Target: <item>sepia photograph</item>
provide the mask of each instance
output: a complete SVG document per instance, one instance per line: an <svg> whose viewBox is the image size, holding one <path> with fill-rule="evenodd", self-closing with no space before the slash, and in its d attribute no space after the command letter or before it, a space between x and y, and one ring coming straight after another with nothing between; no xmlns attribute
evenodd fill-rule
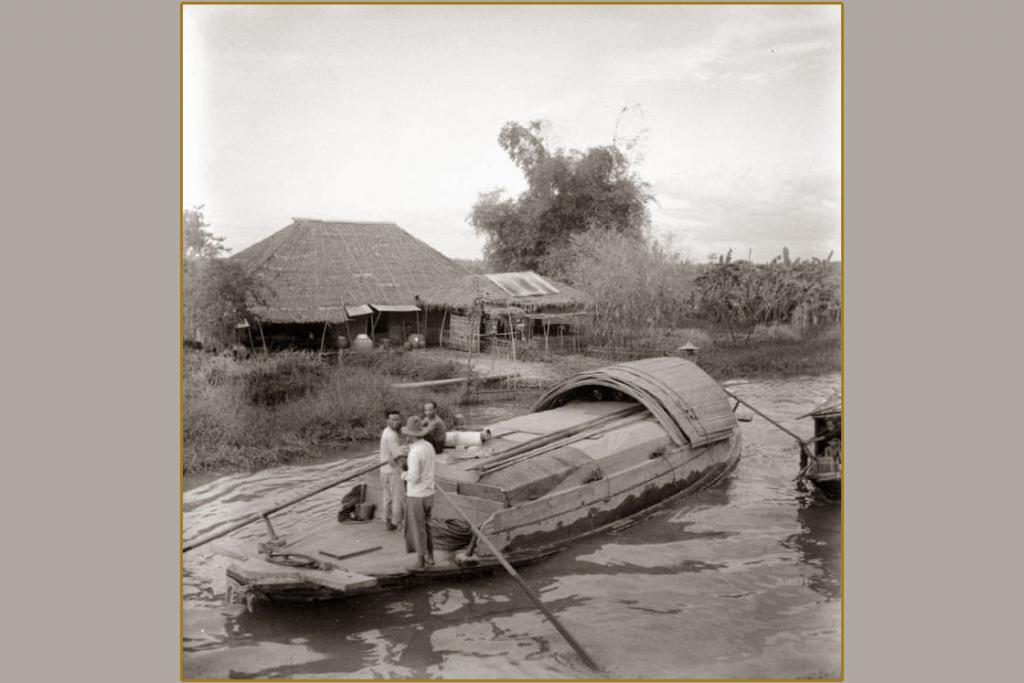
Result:
<svg viewBox="0 0 1024 683"><path fill-rule="evenodd" d="M741 4L228 4L181 3L180 291L180 659L182 680L842 680L844 676L843 355L843 3Z"/></svg>

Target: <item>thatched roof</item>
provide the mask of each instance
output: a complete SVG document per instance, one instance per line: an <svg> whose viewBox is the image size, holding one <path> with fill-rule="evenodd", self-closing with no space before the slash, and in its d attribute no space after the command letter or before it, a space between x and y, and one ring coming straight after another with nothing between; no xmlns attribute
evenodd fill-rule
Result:
<svg viewBox="0 0 1024 683"><path fill-rule="evenodd" d="M503 281L503 277L515 274L473 274L467 275L447 285L439 284L420 296L426 304L456 308L469 308L475 300L480 299L486 304L513 304L517 306L538 307L573 307L585 305L590 298L584 292L565 283L542 277L528 270L529 277L543 281L553 293L527 296L514 296L497 284L494 280Z"/></svg>
<svg viewBox="0 0 1024 683"><path fill-rule="evenodd" d="M253 305L253 312L265 321L283 323L342 322L346 320L345 305L413 305L416 296L434 288L450 286L469 275L467 271L439 252L392 223L350 222L297 218L290 225L232 256L260 278L265 287L266 305Z"/></svg>

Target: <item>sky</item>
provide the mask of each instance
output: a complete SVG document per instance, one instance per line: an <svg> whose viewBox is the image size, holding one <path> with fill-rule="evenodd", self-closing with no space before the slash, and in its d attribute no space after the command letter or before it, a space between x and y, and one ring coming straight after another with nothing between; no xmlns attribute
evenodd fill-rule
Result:
<svg viewBox="0 0 1024 683"><path fill-rule="evenodd" d="M450 257L480 259L484 241L465 220L480 193L500 188L514 196L526 187L520 174L496 142L500 128L509 121L545 120L551 146L579 149L630 139L640 141L629 155L639 176L651 185L653 231L694 261L731 249L737 257L768 261L787 245L793 257L841 257L841 31L839 6L233 6L185 5L183 47L184 207L201 205L210 228L234 253L288 225L293 217L394 222Z"/></svg>

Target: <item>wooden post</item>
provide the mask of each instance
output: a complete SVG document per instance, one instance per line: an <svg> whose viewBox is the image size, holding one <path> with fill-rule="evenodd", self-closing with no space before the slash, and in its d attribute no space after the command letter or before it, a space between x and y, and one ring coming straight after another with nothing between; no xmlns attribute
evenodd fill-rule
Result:
<svg viewBox="0 0 1024 683"><path fill-rule="evenodd" d="M321 341L319 355L322 357L324 350L325 341L329 323L325 320Z"/></svg>
<svg viewBox="0 0 1024 683"><path fill-rule="evenodd" d="M269 354L266 343L265 338L263 333L261 321L257 319L258 328L260 333L261 340L263 348L264 354L267 355Z"/></svg>
<svg viewBox="0 0 1024 683"><path fill-rule="evenodd" d="M514 362L516 359L515 332L515 328L512 316L511 307L511 301L507 300L506 302L509 324L511 343L511 357Z"/></svg>

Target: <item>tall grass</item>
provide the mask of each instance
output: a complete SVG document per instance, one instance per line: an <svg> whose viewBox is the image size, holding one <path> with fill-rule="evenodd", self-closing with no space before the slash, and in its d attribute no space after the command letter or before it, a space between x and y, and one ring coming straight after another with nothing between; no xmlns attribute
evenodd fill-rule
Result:
<svg viewBox="0 0 1024 683"><path fill-rule="evenodd" d="M800 335L787 326L770 326L760 333L759 337L744 341L734 341L730 338L718 339L700 350L695 361L715 379L722 380L744 377L788 377L802 375L815 375L841 371L841 339L838 325L830 325L820 328L811 328Z"/></svg>
<svg viewBox="0 0 1024 683"><path fill-rule="evenodd" d="M346 353L340 363L345 366L369 369L377 373L414 380L425 381L455 378L466 374L464 366L455 362L435 359L421 352L398 349L379 349L366 353Z"/></svg>
<svg viewBox="0 0 1024 683"><path fill-rule="evenodd" d="M706 329L694 328L667 330L657 335L642 335L621 346L588 347L588 355L601 358L610 363L664 355L676 355L678 347L689 340L700 348L694 361L716 379L723 380L741 377L783 377L820 374L841 371L841 340L839 324L804 328L791 324L757 326L750 336L735 339L725 331L710 326Z"/></svg>
<svg viewBox="0 0 1024 683"><path fill-rule="evenodd" d="M285 463L307 455L318 445L377 438L383 425L385 409L398 409L405 416L419 411L424 400L435 400L443 418L450 418L451 399L442 393L422 390L395 390L391 385L396 378L366 367L350 364L329 367L310 354L286 353L243 361L191 351L186 357L184 381L184 471L191 472L258 468Z"/></svg>

